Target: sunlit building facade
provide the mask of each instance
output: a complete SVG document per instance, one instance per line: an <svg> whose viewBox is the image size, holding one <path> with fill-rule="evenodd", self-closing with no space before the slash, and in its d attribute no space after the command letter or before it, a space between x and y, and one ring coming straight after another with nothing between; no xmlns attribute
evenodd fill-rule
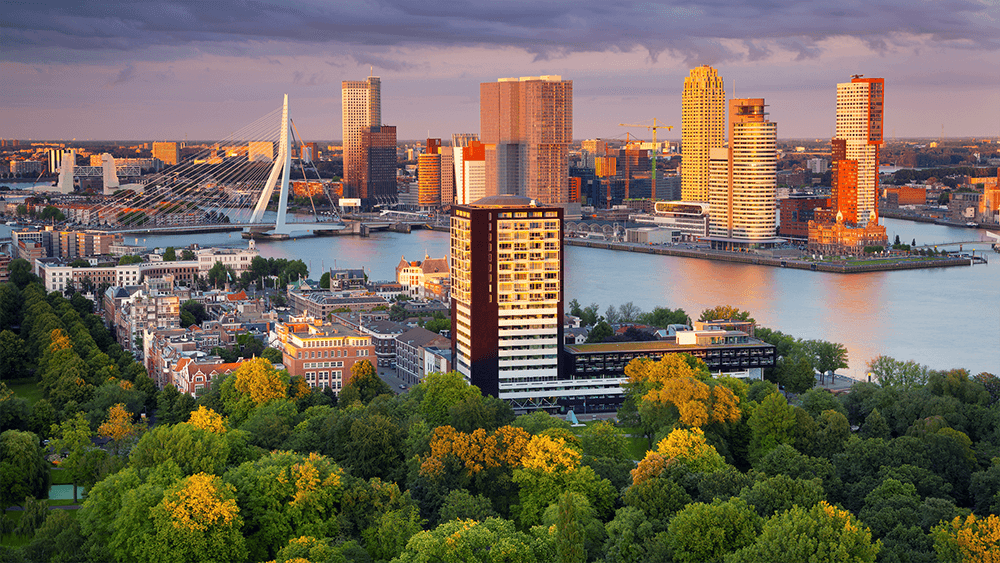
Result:
<svg viewBox="0 0 1000 563"><path fill-rule="evenodd" d="M481 83L481 140L485 146L486 195L519 195L547 204L563 204L569 201L569 179L568 153L572 138L572 111L573 83L558 76L540 76L536 77L502 78L495 83Z"/></svg>
<svg viewBox="0 0 1000 563"><path fill-rule="evenodd" d="M689 77L685 78L682 100L682 160L681 199L685 201L702 202L709 202L709 162L711 149L724 147L726 132L726 100L723 80L714 68L706 65L691 70Z"/></svg>
<svg viewBox="0 0 1000 563"><path fill-rule="evenodd" d="M344 185L356 190L361 190L365 172L366 157L362 151L362 134L381 125L380 78L372 76L363 81L342 81L342 124Z"/></svg>
<svg viewBox="0 0 1000 563"><path fill-rule="evenodd" d="M483 392L511 402L515 409L554 408L560 396L577 395L572 383L560 380L563 304L562 208L532 204L532 200L517 196L491 196L469 205L454 205L451 215L451 253L453 348L454 367Z"/></svg>
<svg viewBox="0 0 1000 563"><path fill-rule="evenodd" d="M777 141L777 124L768 120L763 98L729 100L728 148L713 148L710 152L709 181L710 191L710 237L713 247L731 249L774 244L777 221L776 191Z"/></svg>

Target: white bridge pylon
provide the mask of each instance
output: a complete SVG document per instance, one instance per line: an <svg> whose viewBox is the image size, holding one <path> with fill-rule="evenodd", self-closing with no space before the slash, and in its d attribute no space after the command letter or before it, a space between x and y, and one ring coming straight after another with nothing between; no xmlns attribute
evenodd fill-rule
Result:
<svg viewBox="0 0 1000 563"><path fill-rule="evenodd" d="M263 223L264 214L272 196L279 177L281 178L277 216L274 229L267 229L271 234L288 236L297 231L334 230L344 230L347 225L336 223L287 223L287 203L289 194L291 159L289 109L288 95L284 94L280 125L280 133L278 153L263 190L248 223L255 224Z"/></svg>

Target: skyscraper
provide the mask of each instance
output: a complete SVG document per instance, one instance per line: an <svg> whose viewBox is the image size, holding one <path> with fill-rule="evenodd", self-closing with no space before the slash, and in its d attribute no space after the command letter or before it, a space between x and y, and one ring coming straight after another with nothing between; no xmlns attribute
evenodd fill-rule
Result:
<svg viewBox="0 0 1000 563"><path fill-rule="evenodd" d="M368 189L361 186L364 169L364 162L366 157L362 154L361 139L363 133L381 125L380 78L373 76L364 81L342 81L342 124L344 185L359 192Z"/></svg>
<svg viewBox="0 0 1000 563"><path fill-rule="evenodd" d="M776 177L777 155L777 124L766 119L764 98L749 99L731 99L729 103L728 148L711 148L709 166L710 240L713 247L731 249L763 244L773 244L776 230Z"/></svg>
<svg viewBox="0 0 1000 563"><path fill-rule="evenodd" d="M442 170L443 164L440 152L441 139L427 139L427 152L418 156L418 205L423 209L435 208L441 206L442 176Z"/></svg>
<svg viewBox="0 0 1000 563"><path fill-rule="evenodd" d="M515 409L553 406L552 398L580 394L559 377L563 334L563 295L562 208L535 204L521 196L500 195L487 197L468 205L453 205L451 216L451 255L453 354L455 368L483 392L512 402Z"/></svg>
<svg viewBox="0 0 1000 563"><path fill-rule="evenodd" d="M152 146L152 158L159 159L166 165L175 165L179 163L180 157L178 143L174 142L154 142Z"/></svg>
<svg viewBox="0 0 1000 563"><path fill-rule="evenodd" d="M396 126L371 126L361 132L359 153L361 160L360 171L361 175L356 187L347 190L351 195L362 199L362 205L367 207L379 204L394 203L397 199L396 174L397 151L396 140Z"/></svg>
<svg viewBox="0 0 1000 563"><path fill-rule="evenodd" d="M883 141L884 78L865 78L855 75L850 82L837 84L836 134L833 145L833 190L834 212L840 214L846 223L864 226L870 221L877 223L877 207L878 171L880 148Z"/></svg>
<svg viewBox="0 0 1000 563"><path fill-rule="evenodd" d="M850 82L837 84L836 121L836 133L831 145L832 196L830 210L816 211L814 220L808 222L808 246L810 250L826 253L863 253L865 247L887 245L888 238L885 226L879 225L877 208L878 172L880 149L883 140L884 78L865 78L856 74Z"/></svg>
<svg viewBox="0 0 1000 563"><path fill-rule="evenodd" d="M486 180L486 193L490 195L520 195L547 204L562 204L568 202L568 148L572 141L572 81L562 80L561 76L542 76L538 77L502 78L495 83L481 83L481 139L485 146Z"/></svg>
<svg viewBox="0 0 1000 563"><path fill-rule="evenodd" d="M709 202L709 161L711 149L724 147L725 137L726 106L723 80L712 67L705 65L691 70L689 77L685 78L682 100L682 162L681 196L684 201L701 202Z"/></svg>

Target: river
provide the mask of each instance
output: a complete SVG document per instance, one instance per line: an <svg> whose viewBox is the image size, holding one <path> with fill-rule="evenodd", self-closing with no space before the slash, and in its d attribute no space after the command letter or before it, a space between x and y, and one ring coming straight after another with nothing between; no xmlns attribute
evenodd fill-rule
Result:
<svg viewBox="0 0 1000 563"><path fill-rule="evenodd" d="M1000 373L1000 254L988 252L989 265L845 275L566 246L566 300L575 298L582 304L599 303L602 313L609 304L619 305L630 301L647 311L656 306L684 309L692 318L714 305L727 304L749 311L759 324L805 339L822 339L844 344L849 352L848 376L864 378L867 361L881 354L901 360L914 360L935 369L965 368L972 372ZM312 237L283 241L258 241L262 256L304 260L317 280L324 268L364 267L372 280L393 280L400 256L411 260L448 255L448 233L420 230L410 234L378 233L370 237ZM891 240L898 235L903 242L923 244L979 239L980 231L889 219L884 220ZM125 238L151 247L182 246L195 242L203 246L242 246L247 243L236 233ZM964 247L988 251L988 243Z"/></svg>

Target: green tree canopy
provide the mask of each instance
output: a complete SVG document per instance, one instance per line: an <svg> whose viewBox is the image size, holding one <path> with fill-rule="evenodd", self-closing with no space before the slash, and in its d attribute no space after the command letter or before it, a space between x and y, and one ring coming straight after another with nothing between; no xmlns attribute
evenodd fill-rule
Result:
<svg viewBox="0 0 1000 563"><path fill-rule="evenodd" d="M769 519L764 525L755 543L731 555L726 562L761 563L800 563L806 561L821 563L873 563L881 547L880 541L872 542L872 532L848 512L829 505L824 500L810 508L796 506Z"/></svg>
<svg viewBox="0 0 1000 563"><path fill-rule="evenodd" d="M48 465L38 439L34 433L16 430L6 430L0 436L0 509L0 513L10 506L23 503L26 497L47 498L50 479Z"/></svg>

